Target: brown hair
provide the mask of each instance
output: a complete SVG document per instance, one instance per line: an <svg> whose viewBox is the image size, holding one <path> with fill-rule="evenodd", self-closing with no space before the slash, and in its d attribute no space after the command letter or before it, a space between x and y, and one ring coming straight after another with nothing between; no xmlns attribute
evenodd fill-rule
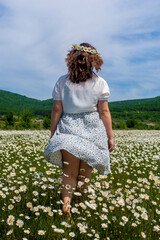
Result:
<svg viewBox="0 0 160 240"><path fill-rule="evenodd" d="M74 49L73 49L69 51L65 60L67 63L68 71L70 80L75 83L84 82L88 79L92 78L93 74L93 69L95 66L95 68L97 72L100 70L101 70L101 66L103 63L103 59L98 55L87 52L82 51ZM88 43L81 43L80 46L90 47L91 48L96 50L97 49L90 44Z"/></svg>

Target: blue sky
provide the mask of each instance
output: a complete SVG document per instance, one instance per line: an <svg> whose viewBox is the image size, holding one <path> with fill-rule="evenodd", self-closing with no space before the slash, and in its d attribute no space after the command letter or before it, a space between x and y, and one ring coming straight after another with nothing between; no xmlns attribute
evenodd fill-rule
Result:
<svg viewBox="0 0 160 240"><path fill-rule="evenodd" d="M59 76L66 74L67 70L65 59L68 49L69 51L74 43L88 42L95 46L102 55L105 62L99 75L105 79L110 87L111 95L109 101L116 101L130 99L137 99L155 97L160 95L160 9L160 0L82 0L80 1L74 0L2 0L0 2L0 89L9 91L30 97L42 100L51 98L53 88Z"/></svg>

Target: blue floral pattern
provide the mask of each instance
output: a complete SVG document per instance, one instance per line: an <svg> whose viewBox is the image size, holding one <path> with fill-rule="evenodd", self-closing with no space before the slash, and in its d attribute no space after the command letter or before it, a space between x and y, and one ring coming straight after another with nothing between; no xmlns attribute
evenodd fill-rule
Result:
<svg viewBox="0 0 160 240"><path fill-rule="evenodd" d="M57 126L55 133L49 141L49 145L47 147L44 152L44 156L46 160L50 162L54 165L58 165L61 169L63 168L62 155L60 149L64 149L91 166L92 168L96 168L99 172L99 174L106 175L111 172L110 167L110 156L108 148L107 137L106 131L103 123L99 116L99 114L96 110L95 112L70 113L64 113Z"/></svg>

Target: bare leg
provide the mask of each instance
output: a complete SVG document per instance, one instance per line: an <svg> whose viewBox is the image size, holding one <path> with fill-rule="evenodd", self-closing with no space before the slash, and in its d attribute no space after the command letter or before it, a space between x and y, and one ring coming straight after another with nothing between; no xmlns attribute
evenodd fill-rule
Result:
<svg viewBox="0 0 160 240"><path fill-rule="evenodd" d="M85 200L88 194L88 188L90 184L90 180L92 171L92 167L88 164L86 163L82 160L81 159L80 164L78 176L78 181L80 181L80 182L77 187L79 187L79 191L81 192L83 200Z"/></svg>
<svg viewBox="0 0 160 240"><path fill-rule="evenodd" d="M70 208L66 205L71 203L73 191L74 191L76 186L79 169L80 161L80 159L79 159L67 151L63 149L61 150L62 154L63 164L63 168L62 187L62 192L61 190L62 196L62 200L64 203L63 208L63 212L68 214L71 215L70 212Z"/></svg>

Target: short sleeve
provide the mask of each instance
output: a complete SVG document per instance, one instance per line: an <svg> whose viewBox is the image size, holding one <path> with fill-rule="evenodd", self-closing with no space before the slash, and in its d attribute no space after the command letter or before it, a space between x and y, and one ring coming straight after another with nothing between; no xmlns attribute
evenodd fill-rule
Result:
<svg viewBox="0 0 160 240"><path fill-rule="evenodd" d="M56 83L52 92L52 96L54 100L61 100L61 95L60 82L58 78L58 81Z"/></svg>
<svg viewBox="0 0 160 240"><path fill-rule="evenodd" d="M102 78L100 80L99 91L100 89L99 94L98 100L108 100L108 99L110 96L110 89L106 81Z"/></svg>

